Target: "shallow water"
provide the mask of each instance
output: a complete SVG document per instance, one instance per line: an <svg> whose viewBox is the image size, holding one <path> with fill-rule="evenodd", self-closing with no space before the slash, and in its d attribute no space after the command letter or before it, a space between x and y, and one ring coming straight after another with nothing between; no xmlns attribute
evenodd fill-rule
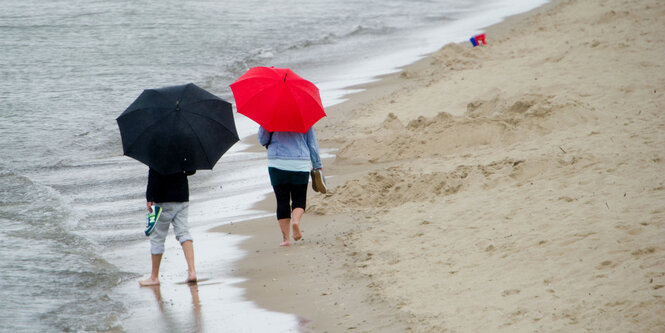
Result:
<svg viewBox="0 0 665 333"><path fill-rule="evenodd" d="M252 205L270 193L263 153L242 152L240 143L222 158L213 171L200 171L190 179L191 194L190 222L194 236L199 274L208 279L194 290L175 283L183 279L184 262L177 243L169 237L162 270L164 284L157 296L151 288L138 289L136 280L150 271L148 244L142 233L147 167L123 155L115 118L145 89L192 82L224 98L232 100L228 85L250 67L258 65L289 67L319 85L326 107L341 101L349 86L370 81L377 75L388 73L449 42L463 41L504 16L542 5L542 0L389 1L309 0L260 2L255 0L203 1L54 0L5 0L0 17L0 131L3 143L0 147L0 258L0 330L29 332L70 331L215 331L222 323L232 331L295 331L301 320L294 315L267 312L244 300L232 274L233 262L242 256L236 236L208 233L210 227L272 213L252 210ZM256 132L256 124L241 116L236 117L241 137Z"/></svg>

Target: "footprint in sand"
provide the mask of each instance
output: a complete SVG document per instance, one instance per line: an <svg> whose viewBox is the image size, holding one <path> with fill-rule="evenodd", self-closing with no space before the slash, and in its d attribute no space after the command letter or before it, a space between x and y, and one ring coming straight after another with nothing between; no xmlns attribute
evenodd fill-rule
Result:
<svg viewBox="0 0 665 333"><path fill-rule="evenodd" d="M601 262L599 266L596 267L596 269L601 270L601 269L612 268L616 267L618 264L619 263L615 263L609 260L607 260L602 262Z"/></svg>
<svg viewBox="0 0 665 333"><path fill-rule="evenodd" d="M639 257L647 254L651 254L657 251L655 247L646 247L648 248L640 249L636 250L631 253L634 256Z"/></svg>
<svg viewBox="0 0 665 333"><path fill-rule="evenodd" d="M522 291L518 289L507 289L509 290L505 290L502 292L502 296L507 296L519 294Z"/></svg>

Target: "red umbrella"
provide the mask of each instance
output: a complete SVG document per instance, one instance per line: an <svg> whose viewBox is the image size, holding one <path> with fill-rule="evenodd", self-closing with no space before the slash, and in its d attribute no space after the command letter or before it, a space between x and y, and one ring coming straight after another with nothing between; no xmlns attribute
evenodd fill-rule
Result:
<svg viewBox="0 0 665 333"><path fill-rule="evenodd" d="M312 83L300 77L288 68L255 67L250 69L243 75L230 85L234 96L238 112L255 121L268 131L284 131L305 133L320 119L325 116L318 88Z"/></svg>

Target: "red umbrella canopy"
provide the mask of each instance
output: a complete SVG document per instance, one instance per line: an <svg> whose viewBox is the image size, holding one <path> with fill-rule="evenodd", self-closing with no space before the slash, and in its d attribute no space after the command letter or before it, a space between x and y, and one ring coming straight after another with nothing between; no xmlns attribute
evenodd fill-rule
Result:
<svg viewBox="0 0 665 333"><path fill-rule="evenodd" d="M318 88L312 83L302 78L288 68L260 67L255 67L250 69L243 75L230 85L234 96L238 112L255 121L269 132L280 131L298 132L305 133L320 119L325 116Z"/></svg>

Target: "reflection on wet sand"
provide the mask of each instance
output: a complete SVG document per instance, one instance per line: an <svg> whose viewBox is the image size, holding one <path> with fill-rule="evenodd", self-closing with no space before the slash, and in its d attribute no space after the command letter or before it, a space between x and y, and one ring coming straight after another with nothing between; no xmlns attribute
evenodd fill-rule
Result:
<svg viewBox="0 0 665 333"><path fill-rule="evenodd" d="M199 298L198 285L195 283L189 283L190 292L192 297L192 305L194 321L194 328L195 328L194 332L202 332L201 307Z"/></svg>
<svg viewBox="0 0 665 333"><path fill-rule="evenodd" d="M199 276L197 284L188 284L184 282L182 267L184 261L179 243L173 239L166 243L166 253L171 254L163 258L160 270L161 285L157 287L138 287L135 279L129 279L119 287L115 294L117 298L123 300L129 310L127 318L121 318L122 330L129 332L222 332L234 333L257 332L298 332L297 316L264 310L244 298L244 290L237 285L245 279L230 276L234 260L244 255L237 245L247 237L209 232L204 228L193 227L191 231L196 241L197 264ZM137 276L150 265L150 257L141 256L138 260L125 263ZM126 257L145 250L145 243L126 248Z"/></svg>
<svg viewBox="0 0 665 333"><path fill-rule="evenodd" d="M161 287L160 285L144 287L152 290L160 313L163 320L164 328L168 331L182 331L183 329L189 332L203 332L203 324L201 312L201 306L198 287L197 283L188 283L188 287L191 295L192 313L192 317L183 316L184 312L178 311L182 307L175 303L182 300L172 300L174 299L165 300L162 298Z"/></svg>

